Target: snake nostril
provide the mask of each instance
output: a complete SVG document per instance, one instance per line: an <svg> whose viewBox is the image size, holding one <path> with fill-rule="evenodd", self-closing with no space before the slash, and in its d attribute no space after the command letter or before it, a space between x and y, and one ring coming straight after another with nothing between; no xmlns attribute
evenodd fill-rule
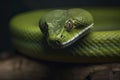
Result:
<svg viewBox="0 0 120 80"><path fill-rule="evenodd" d="M65 36L61 35L61 39L62 38Z"/></svg>

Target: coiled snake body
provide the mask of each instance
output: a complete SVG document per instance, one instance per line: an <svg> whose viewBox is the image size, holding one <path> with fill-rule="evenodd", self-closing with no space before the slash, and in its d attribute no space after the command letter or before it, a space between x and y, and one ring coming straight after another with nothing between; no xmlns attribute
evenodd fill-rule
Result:
<svg viewBox="0 0 120 80"><path fill-rule="evenodd" d="M91 29L94 23L93 19L90 13L82 9L76 8L72 8L74 9L62 10L43 10L30 12L21 14L16 16L12 19L10 23L12 35L12 41L14 44L16 49L20 52L28 55L29 56L34 57L38 59L42 59L54 61L74 62L94 62L95 59L97 62L101 62L104 60L100 60L103 58L107 60L112 60L110 59L116 58L112 61L119 61L120 51L120 32L119 27L113 28L114 27L111 28L112 25L108 26L102 26L102 20L106 20L111 20L110 19L103 16L104 19L101 20L101 24L97 27L95 26L92 31ZM98 19L101 19L100 15ZM108 25L107 21L106 22ZM108 23L111 24L113 23Z"/></svg>

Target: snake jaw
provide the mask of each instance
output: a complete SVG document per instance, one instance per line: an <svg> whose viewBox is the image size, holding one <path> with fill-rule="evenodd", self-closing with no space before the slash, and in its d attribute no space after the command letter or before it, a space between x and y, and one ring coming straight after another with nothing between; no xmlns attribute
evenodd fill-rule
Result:
<svg viewBox="0 0 120 80"><path fill-rule="evenodd" d="M59 37L55 38L54 36L49 37L48 41L47 41L50 46L55 49L57 49L64 48L69 46L75 42L79 39L86 35L87 33L88 35L88 33L91 29L92 27L93 29L93 22L92 24L85 28L80 31L80 32L70 39L66 41L62 42L61 38L62 39L63 38Z"/></svg>
<svg viewBox="0 0 120 80"><path fill-rule="evenodd" d="M75 36L69 40L65 42L62 43L62 48L64 48L72 44L79 39L87 34L91 29L91 27L92 29L94 24L92 22L92 24L85 28L81 31Z"/></svg>

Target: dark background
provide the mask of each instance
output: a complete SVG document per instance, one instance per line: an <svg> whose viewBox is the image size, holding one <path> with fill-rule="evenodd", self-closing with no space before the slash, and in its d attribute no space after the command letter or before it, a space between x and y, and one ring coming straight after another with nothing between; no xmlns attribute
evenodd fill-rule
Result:
<svg viewBox="0 0 120 80"><path fill-rule="evenodd" d="M12 46L10 40L9 22L12 17L13 16L19 13L21 13L27 11L38 9L49 8L55 8L70 7L81 7L88 6L86 7L93 6L97 7L100 6L111 7L120 6L120 1L118 0L0 0L0 51L3 51L12 49Z"/></svg>

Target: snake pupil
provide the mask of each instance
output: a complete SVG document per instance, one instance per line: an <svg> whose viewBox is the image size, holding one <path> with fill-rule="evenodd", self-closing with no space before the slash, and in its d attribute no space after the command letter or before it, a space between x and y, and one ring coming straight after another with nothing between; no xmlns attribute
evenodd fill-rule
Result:
<svg viewBox="0 0 120 80"><path fill-rule="evenodd" d="M65 26L67 30L68 31L69 31L73 28L73 24L71 20L69 20L66 24L66 26Z"/></svg>

